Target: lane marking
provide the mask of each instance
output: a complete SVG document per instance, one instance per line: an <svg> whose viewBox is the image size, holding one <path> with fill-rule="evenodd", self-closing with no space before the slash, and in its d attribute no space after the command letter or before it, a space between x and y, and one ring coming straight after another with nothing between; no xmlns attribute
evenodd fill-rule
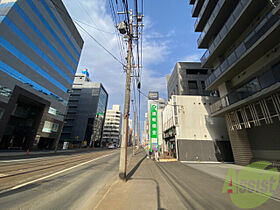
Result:
<svg viewBox="0 0 280 210"><path fill-rule="evenodd" d="M0 163L4 163L15 162L19 162L23 161L21 162L34 160L43 159L51 158L51 156L48 157L44 157L32 158L21 159L11 160L6 160L0 161Z"/></svg>
<svg viewBox="0 0 280 210"><path fill-rule="evenodd" d="M51 158L49 159L59 157L64 157L68 155L66 154L62 154L64 155L52 156L39 157L31 158L18 159L12 160L4 160L0 161L0 163L4 163L15 162L20 162L36 160L41 159L46 159ZM73 157L81 155L81 153L79 154L75 154L71 157ZM59 154L58 152L57 154Z"/></svg>
<svg viewBox="0 0 280 210"><path fill-rule="evenodd" d="M46 179L57 175L73 169L79 167L88 163L93 162L102 158L104 158L110 156L114 154L118 154L116 152L106 155L101 156L93 159L68 168L62 170L46 176L30 181L13 187L3 191L1 192L5 192L13 190L18 189L25 186L36 182L41 181Z"/></svg>

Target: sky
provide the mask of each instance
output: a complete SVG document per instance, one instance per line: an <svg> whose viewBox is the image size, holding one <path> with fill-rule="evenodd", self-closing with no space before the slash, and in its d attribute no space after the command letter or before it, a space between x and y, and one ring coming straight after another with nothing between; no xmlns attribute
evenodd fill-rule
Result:
<svg viewBox="0 0 280 210"><path fill-rule="evenodd" d="M147 95L149 90L155 91L159 91L159 96L167 100L166 75L171 73L176 63L180 61L199 61L204 51L197 49L197 41L199 34L194 32L194 25L195 19L191 17L191 12L192 6L188 5L189 0L144 0L144 22L143 45L143 57L142 84L141 91ZM125 75L122 65L114 59L78 26L77 27L84 41L84 46L81 55L77 72L81 72L83 69L87 68L90 74L90 80L102 83L109 95L108 106L109 110L113 104L120 104L123 112ZM96 40L117 57L120 58L120 49L115 32L115 28L108 2L110 0L63 0L64 3L71 17L76 21L93 36ZM144 115L147 110L147 98L141 97L141 128L143 127ZM133 7L132 1L130 0L130 7Z"/></svg>

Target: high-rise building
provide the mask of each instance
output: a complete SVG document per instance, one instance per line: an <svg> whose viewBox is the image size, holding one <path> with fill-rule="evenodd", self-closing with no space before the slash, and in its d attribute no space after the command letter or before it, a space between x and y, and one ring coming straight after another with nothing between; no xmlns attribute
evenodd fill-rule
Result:
<svg viewBox="0 0 280 210"><path fill-rule="evenodd" d="M203 68L201 67L201 63L197 62L177 62L172 72L172 74L167 76L167 85L168 99L170 99L172 95L197 95L206 96L211 94L212 92L205 90L205 81L211 73L211 69Z"/></svg>
<svg viewBox="0 0 280 210"><path fill-rule="evenodd" d="M201 33L197 41L198 47L206 50L201 59L202 67L207 68L214 68L213 72L206 81L206 89L210 91L218 90L220 95L220 99L210 107L212 116L222 116L226 118L227 125L235 162L238 164L245 165L257 160L267 160L279 165L280 159L280 143L279 139L280 133L280 43L280 28L279 1L265 0L238 0L234 1L220 0L211 1L209 0L191 0L189 4L193 4L192 16L197 18L195 25L195 31Z"/></svg>
<svg viewBox="0 0 280 210"><path fill-rule="evenodd" d="M80 146L84 141L84 145L90 146L90 147L94 146L99 147L101 141L106 112L108 99L108 94L103 86L100 82L90 82L88 71L84 71L76 74L74 82L69 99L67 115L61 137L61 143L65 142L71 142L75 145Z"/></svg>
<svg viewBox="0 0 280 210"><path fill-rule="evenodd" d="M44 149L53 149L58 142L61 131L69 97L68 93L71 88L83 45L83 41L71 18L68 13L61 0L1 0L0 3L0 149L29 149L33 148Z"/></svg>
<svg viewBox="0 0 280 210"><path fill-rule="evenodd" d="M120 109L120 105L113 105L112 109L106 111L105 123L104 126L102 140L102 146L107 146L112 144L119 145L120 145L121 136L122 126L122 114Z"/></svg>

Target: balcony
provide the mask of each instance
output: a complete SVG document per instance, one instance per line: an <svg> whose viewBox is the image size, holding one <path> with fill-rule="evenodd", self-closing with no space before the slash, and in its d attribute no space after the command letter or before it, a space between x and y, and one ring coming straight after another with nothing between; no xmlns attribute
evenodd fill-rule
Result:
<svg viewBox="0 0 280 210"><path fill-rule="evenodd" d="M209 77L206 81L206 86L208 90L213 90L217 89L217 83L231 79L235 75L253 63L258 59L264 55L264 53L270 50L280 42L280 35L279 37L280 29L279 24L280 16L274 16L271 11L261 22L233 52L224 61L221 65L216 68L216 69Z"/></svg>
<svg viewBox="0 0 280 210"><path fill-rule="evenodd" d="M194 5L193 6L192 13L192 17L198 17L200 11L203 5L204 1L205 0L196 0Z"/></svg>
<svg viewBox="0 0 280 210"><path fill-rule="evenodd" d="M216 36L212 43L201 59L201 63L202 67L207 68L213 68L213 63L215 59L224 53L227 49L231 47L234 42L239 38L241 31L245 31L251 23L252 21L268 3L265 1L241 0L236 7L219 32ZM202 39L206 35L202 34L198 42L202 42ZM208 37L207 39L209 39L209 35Z"/></svg>
<svg viewBox="0 0 280 210"><path fill-rule="evenodd" d="M214 9L211 15L208 20L208 21L203 30L198 40L197 39L198 48L207 48L212 37L219 32L224 25L229 16L230 16L238 3L238 1L219 0Z"/></svg>
<svg viewBox="0 0 280 210"><path fill-rule="evenodd" d="M218 1L219 0L205 0L203 5L201 9L198 17L195 23L195 32L202 32L202 31L206 24L210 16Z"/></svg>
<svg viewBox="0 0 280 210"><path fill-rule="evenodd" d="M268 71L257 77L252 80L241 87L235 90L227 95L223 97L215 103L210 106L211 115L212 114L214 114L228 107L233 104L234 104L251 96L267 88L271 87L277 83L279 84L280 80L280 62L275 65L271 67Z"/></svg>

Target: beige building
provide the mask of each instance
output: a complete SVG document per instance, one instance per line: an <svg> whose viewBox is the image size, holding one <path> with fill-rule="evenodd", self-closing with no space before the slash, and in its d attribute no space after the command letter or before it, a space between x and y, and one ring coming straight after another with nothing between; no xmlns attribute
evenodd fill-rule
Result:
<svg viewBox="0 0 280 210"><path fill-rule="evenodd" d="M121 134L122 122L122 115L120 109L120 105L113 105L112 109L111 110L107 110L105 120L103 132L102 143L102 145L107 146L111 144L120 145Z"/></svg>
<svg viewBox="0 0 280 210"><path fill-rule="evenodd" d="M231 148L225 124L225 120L222 118L212 118L210 115L210 105L218 98L207 96L184 96L172 95L163 111L163 137L166 142L168 151L170 151L172 156L181 161L232 161L232 157Z"/></svg>

